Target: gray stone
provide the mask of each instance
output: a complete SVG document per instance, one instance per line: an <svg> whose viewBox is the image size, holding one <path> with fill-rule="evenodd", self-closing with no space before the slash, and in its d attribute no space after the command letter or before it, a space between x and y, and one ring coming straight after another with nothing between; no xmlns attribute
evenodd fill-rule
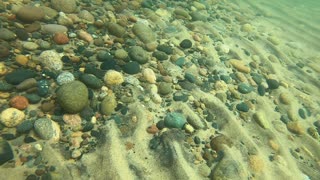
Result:
<svg viewBox="0 0 320 180"><path fill-rule="evenodd" d="M7 40L5 41L10 40L12 40L16 38L16 34L10 30L6 28L0 28L0 39Z"/></svg>
<svg viewBox="0 0 320 180"><path fill-rule="evenodd" d="M130 58L134 61L138 62L139 64L143 64L147 63L148 59L148 54L142 47L138 46L134 46L130 48L129 53Z"/></svg>
<svg viewBox="0 0 320 180"><path fill-rule="evenodd" d="M108 23L107 28L110 34L111 34L120 38L120 37L124 37L122 36L124 35L126 31L124 27L120 26L119 24L113 23Z"/></svg>
<svg viewBox="0 0 320 180"><path fill-rule="evenodd" d="M37 119L34 124L34 128L36 132L40 137L41 138L47 140L48 140L53 137L54 133L53 125L50 119L46 118L39 118L41 119Z"/></svg>
<svg viewBox="0 0 320 180"><path fill-rule="evenodd" d="M155 42L156 38L154 33L151 28L150 28L146 25L142 23L136 23L133 27L133 29L132 29L134 33L142 42L147 43Z"/></svg>
<svg viewBox="0 0 320 180"><path fill-rule="evenodd" d="M167 95L171 93L172 92L171 83L161 82L160 84L159 82L158 88L159 94L163 95Z"/></svg>
<svg viewBox="0 0 320 180"><path fill-rule="evenodd" d="M71 13L75 11L77 7L76 0L51 0L51 3L54 9L67 13Z"/></svg>

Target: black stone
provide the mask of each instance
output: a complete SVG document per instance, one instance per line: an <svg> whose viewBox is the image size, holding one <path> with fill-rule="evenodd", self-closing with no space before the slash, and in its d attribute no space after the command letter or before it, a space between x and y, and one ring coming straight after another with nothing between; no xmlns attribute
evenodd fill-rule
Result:
<svg viewBox="0 0 320 180"><path fill-rule="evenodd" d="M136 74L140 72L141 71L139 63L135 61L130 61L132 62L129 62L123 66L123 71L128 74Z"/></svg>
<svg viewBox="0 0 320 180"><path fill-rule="evenodd" d="M37 140L30 136L26 136L24 139L25 144L26 143L30 143L38 141Z"/></svg>
<svg viewBox="0 0 320 180"><path fill-rule="evenodd" d="M94 75L100 79L102 79L104 77L105 73L105 71L100 69L96 68L94 64L86 64L85 69L85 71L84 72L88 74L92 74Z"/></svg>
<svg viewBox="0 0 320 180"><path fill-rule="evenodd" d="M83 127L82 131L85 132L91 131L94 127L94 124L90 123L92 122L87 122Z"/></svg>
<svg viewBox="0 0 320 180"><path fill-rule="evenodd" d="M180 47L184 49L187 49L192 47L192 43L191 40L187 39L185 39L180 43Z"/></svg>
<svg viewBox="0 0 320 180"><path fill-rule="evenodd" d="M185 73L185 76L184 76L186 80L187 80L192 83L195 83L196 81L195 75L194 77L193 75L189 73Z"/></svg>
<svg viewBox="0 0 320 180"><path fill-rule="evenodd" d="M164 120L161 120L156 123L156 127L160 130L161 130L165 127Z"/></svg>
<svg viewBox="0 0 320 180"><path fill-rule="evenodd" d="M173 99L174 101L178 101L187 102L188 100L188 95L181 92L175 92L173 95Z"/></svg>
<svg viewBox="0 0 320 180"><path fill-rule="evenodd" d="M195 144L200 144L201 143L201 139L197 136L195 136L194 139Z"/></svg>
<svg viewBox="0 0 320 180"><path fill-rule="evenodd" d="M279 82L277 80L273 79L267 79L266 81L268 85L269 89L277 89L279 86Z"/></svg>
<svg viewBox="0 0 320 180"><path fill-rule="evenodd" d="M2 136L1 137L6 140L12 140L16 138L17 137L13 134L9 133L4 133L0 135Z"/></svg>
<svg viewBox="0 0 320 180"><path fill-rule="evenodd" d="M13 150L12 149L10 145L7 141L1 140L0 141L0 166L12 159L14 158Z"/></svg>
<svg viewBox="0 0 320 180"><path fill-rule="evenodd" d="M6 75L5 78L6 82L10 84L16 85L29 78L32 78L36 76L36 73L34 71L27 69L18 69Z"/></svg>
<svg viewBox="0 0 320 180"><path fill-rule="evenodd" d="M109 52L105 51L99 51L97 54L97 60L101 62L113 60L113 56L112 55L111 56Z"/></svg>

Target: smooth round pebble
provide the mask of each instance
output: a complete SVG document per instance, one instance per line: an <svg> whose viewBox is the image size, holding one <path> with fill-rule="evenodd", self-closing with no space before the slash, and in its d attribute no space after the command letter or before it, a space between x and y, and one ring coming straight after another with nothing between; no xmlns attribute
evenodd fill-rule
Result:
<svg viewBox="0 0 320 180"><path fill-rule="evenodd" d="M52 50L46 50L41 53L39 57L41 61L44 66L51 70L55 70L58 71L62 69L63 67L63 63L61 59L61 57L56 51Z"/></svg>
<svg viewBox="0 0 320 180"><path fill-rule="evenodd" d="M65 71L61 73L60 73L57 78L56 80L59 85L63 85L64 84L69 83L75 80L75 77L74 76L71 72Z"/></svg>
<svg viewBox="0 0 320 180"><path fill-rule="evenodd" d="M9 102L10 106L17 109L22 110L26 109L28 107L29 103L27 98L23 96L13 96L15 97L11 98Z"/></svg>
<svg viewBox="0 0 320 180"><path fill-rule="evenodd" d="M37 119L34 124L34 129L36 132L42 139L47 140L51 139L54 135L54 130L53 125L50 119L46 118L39 118L41 119Z"/></svg>
<svg viewBox="0 0 320 180"><path fill-rule="evenodd" d="M119 85L123 83L124 82L124 78L122 74L123 73L114 70L111 70L107 71L104 77L104 81L106 85L114 86L115 85Z"/></svg>
<svg viewBox="0 0 320 180"><path fill-rule="evenodd" d="M165 116L164 121L164 125L169 128L175 128L182 129L187 122L185 117L180 113L176 112L173 112L169 113Z"/></svg>
<svg viewBox="0 0 320 180"><path fill-rule="evenodd" d="M14 127L18 125L25 119L25 115L24 112L19 110L15 108L8 108L4 110L3 110L0 115L0 122L7 127Z"/></svg>
<svg viewBox="0 0 320 180"><path fill-rule="evenodd" d="M191 48L192 47L192 43L191 40L187 39L183 39L185 40L181 41L181 43L179 44L181 48L186 49Z"/></svg>
<svg viewBox="0 0 320 180"><path fill-rule="evenodd" d="M139 63L135 61L133 61L126 63L123 67L123 71L128 74L136 74L140 72L141 70Z"/></svg>

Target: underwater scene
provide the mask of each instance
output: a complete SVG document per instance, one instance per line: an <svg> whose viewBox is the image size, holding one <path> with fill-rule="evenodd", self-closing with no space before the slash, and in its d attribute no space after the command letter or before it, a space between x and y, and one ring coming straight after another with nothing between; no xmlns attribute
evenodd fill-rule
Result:
<svg viewBox="0 0 320 180"><path fill-rule="evenodd" d="M320 1L312 0L129 0L0 0L0 180L218 180L320 180Z"/></svg>

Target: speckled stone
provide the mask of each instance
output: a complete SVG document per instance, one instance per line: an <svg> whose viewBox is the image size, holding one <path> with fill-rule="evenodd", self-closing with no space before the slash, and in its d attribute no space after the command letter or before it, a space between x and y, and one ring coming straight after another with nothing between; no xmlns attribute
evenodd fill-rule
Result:
<svg viewBox="0 0 320 180"><path fill-rule="evenodd" d="M25 120L25 116L24 112L19 110L15 108L8 108L4 110L3 110L0 115L0 122L7 127L14 127L18 125L24 120Z"/></svg>
<svg viewBox="0 0 320 180"><path fill-rule="evenodd" d="M43 139L48 140L52 138L54 134L54 131L52 123L50 119L46 118L39 118L41 119L37 119L34 124L34 128L38 135Z"/></svg>

